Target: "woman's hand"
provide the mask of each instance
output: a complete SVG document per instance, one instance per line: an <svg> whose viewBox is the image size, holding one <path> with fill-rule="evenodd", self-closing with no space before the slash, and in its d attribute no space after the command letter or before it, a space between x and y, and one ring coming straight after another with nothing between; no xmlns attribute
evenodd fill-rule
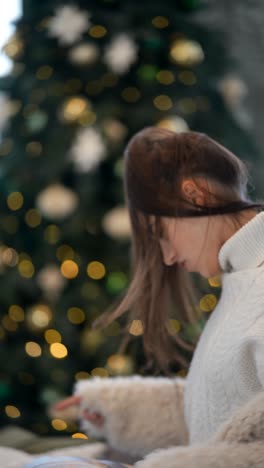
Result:
<svg viewBox="0 0 264 468"><path fill-rule="evenodd" d="M98 412L93 411L87 408L86 408L82 410L81 415L82 418L85 419L93 424L98 427L100 427L104 424L105 418ZM75 405L79 406L81 401L81 397L77 396L72 396L62 400L54 405L53 408L56 412L58 411L62 411L74 405Z"/></svg>

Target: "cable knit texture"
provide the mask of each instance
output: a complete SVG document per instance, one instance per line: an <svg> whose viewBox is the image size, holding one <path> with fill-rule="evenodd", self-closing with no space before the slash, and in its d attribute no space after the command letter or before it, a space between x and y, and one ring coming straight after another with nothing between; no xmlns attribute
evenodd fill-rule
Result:
<svg viewBox="0 0 264 468"><path fill-rule="evenodd" d="M263 389L264 385L264 238L264 212L260 212L227 240L220 250L219 255L220 265L223 271L222 278L222 293L217 305L207 322L196 348L189 370L186 383L185 398L185 417L189 431L189 444L204 442L217 431L220 425L230 417L236 409L242 406Z"/></svg>
<svg viewBox="0 0 264 468"><path fill-rule="evenodd" d="M142 377L137 375L129 377L97 378L77 382L75 388L75 395L81 396L81 402L79 410L82 430L93 436L106 438L111 446L124 452L142 456L158 447L167 447L173 445L184 445L188 443L188 433L184 419L184 407L183 403L184 397L185 379L178 377L172 379L160 377ZM102 414L105 418L105 424L99 429L81 415L87 407Z"/></svg>

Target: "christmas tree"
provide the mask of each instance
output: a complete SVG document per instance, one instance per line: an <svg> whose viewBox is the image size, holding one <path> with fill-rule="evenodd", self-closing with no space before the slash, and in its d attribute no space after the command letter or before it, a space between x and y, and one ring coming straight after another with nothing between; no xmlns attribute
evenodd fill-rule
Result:
<svg viewBox="0 0 264 468"><path fill-rule="evenodd" d="M104 330L92 330L91 324L126 288L129 282L130 226L123 194L122 172L124 147L129 137L144 126L155 125L178 131L193 130L206 132L235 151L243 158L249 154L257 158L254 145L236 117L244 87L239 80L229 75L228 52L221 33L212 33L195 23L195 12L207 6L198 0L132 2L128 0L66 1L45 1L23 0L23 16L17 21L15 33L4 47L5 52L14 61L11 73L1 79L0 127L2 134L0 150L1 218L0 268L2 285L0 298L1 310L0 342L1 350L0 399L2 409L1 424L15 423L39 433L75 432L75 427L49 420L46 411L48 405L71 393L74 380L91 376L126 375L138 372L144 362L142 351L140 323L131 323L127 349L123 345L122 320L115 321ZM199 305L201 311L210 312L215 306L219 292L220 283L199 281L204 294ZM186 334L192 342L192 329ZM186 370L179 367L178 372L184 374Z"/></svg>

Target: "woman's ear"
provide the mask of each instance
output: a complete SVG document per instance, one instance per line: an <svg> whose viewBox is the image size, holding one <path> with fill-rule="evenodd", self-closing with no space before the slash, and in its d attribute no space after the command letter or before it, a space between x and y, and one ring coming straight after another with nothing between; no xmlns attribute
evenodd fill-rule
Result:
<svg viewBox="0 0 264 468"><path fill-rule="evenodd" d="M193 180L189 179L186 179L182 181L181 188L183 194L188 200L194 204L198 205L203 206L205 202L204 199L204 194L202 190L197 186Z"/></svg>

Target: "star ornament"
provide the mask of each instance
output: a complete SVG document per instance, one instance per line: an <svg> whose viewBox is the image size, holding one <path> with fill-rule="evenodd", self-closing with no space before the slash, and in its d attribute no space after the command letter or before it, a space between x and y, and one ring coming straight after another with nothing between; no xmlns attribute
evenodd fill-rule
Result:
<svg viewBox="0 0 264 468"><path fill-rule="evenodd" d="M90 19L90 14L86 11L81 10L74 6L64 6L58 8L55 15L51 19L48 26L48 35L51 37L56 37L61 45L66 45L73 44L82 37L83 32L87 30L91 24Z"/></svg>

